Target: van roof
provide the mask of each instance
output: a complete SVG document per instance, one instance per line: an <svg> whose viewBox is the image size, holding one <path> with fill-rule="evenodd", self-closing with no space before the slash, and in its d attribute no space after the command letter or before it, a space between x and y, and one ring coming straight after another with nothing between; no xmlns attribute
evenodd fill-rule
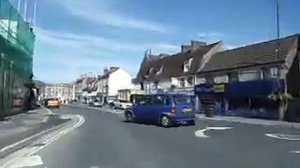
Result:
<svg viewBox="0 0 300 168"><path fill-rule="evenodd" d="M190 96L188 94L178 93L158 93L154 94L145 94L148 95L167 95L174 96L179 95L183 95Z"/></svg>

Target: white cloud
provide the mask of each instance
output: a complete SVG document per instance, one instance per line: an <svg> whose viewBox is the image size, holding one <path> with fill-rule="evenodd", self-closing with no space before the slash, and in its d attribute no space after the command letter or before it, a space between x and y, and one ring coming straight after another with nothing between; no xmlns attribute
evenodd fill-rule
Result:
<svg viewBox="0 0 300 168"><path fill-rule="evenodd" d="M103 67L108 66L120 66L129 72L134 76L138 69L141 60L142 60L145 49L152 48L154 52L162 52L167 53L174 52L180 48L178 46L164 42L148 43L149 44L124 42L116 39L112 39L99 36L94 36L87 34L78 34L61 31L54 31L43 29L38 27L34 30L37 36L35 56L34 57L34 70L38 79L49 81L71 81L77 78L81 74L89 71L94 72L99 74Z"/></svg>
<svg viewBox="0 0 300 168"><path fill-rule="evenodd" d="M212 32L210 33L206 33L200 32L199 34L198 32L198 37L201 38L219 38L223 36L221 33Z"/></svg>
<svg viewBox="0 0 300 168"><path fill-rule="evenodd" d="M162 33L168 33L169 29L164 25L151 21L140 19L130 16L129 16L124 13L113 11L112 7L113 1L102 0L97 2L94 0L53 0L67 9L72 15L77 16L90 21L97 24L106 25L121 28L126 28L142 30L157 32Z"/></svg>
<svg viewBox="0 0 300 168"><path fill-rule="evenodd" d="M157 52L173 52L180 48L176 45L163 42L151 43L143 43L145 44L137 43L133 43L123 42L115 39L111 39L102 37L83 34L76 34L65 32L51 31L40 28L36 28L37 39L43 42L46 42L59 47L85 48L89 48L89 50L94 50L96 49L104 51L144 51L149 48L150 48Z"/></svg>

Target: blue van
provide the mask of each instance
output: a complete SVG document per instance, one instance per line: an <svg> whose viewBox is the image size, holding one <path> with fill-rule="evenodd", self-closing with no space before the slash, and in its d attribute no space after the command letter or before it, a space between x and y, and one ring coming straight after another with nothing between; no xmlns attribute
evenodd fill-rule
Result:
<svg viewBox="0 0 300 168"><path fill-rule="evenodd" d="M125 110L124 114L127 122L140 122L155 123L160 125L164 127L169 127L178 123L186 122L191 125L195 125L195 105L193 97L188 95L180 94L153 94L149 95L137 95L133 98L131 98L132 104L133 104L131 108Z"/></svg>

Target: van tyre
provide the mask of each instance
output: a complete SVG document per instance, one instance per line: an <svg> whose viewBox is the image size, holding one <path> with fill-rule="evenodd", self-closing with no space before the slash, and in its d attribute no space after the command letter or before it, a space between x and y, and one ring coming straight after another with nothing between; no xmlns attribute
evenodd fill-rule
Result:
<svg viewBox="0 0 300 168"><path fill-rule="evenodd" d="M132 113L133 112L127 111L125 113L125 118L127 122L134 122L134 117Z"/></svg>
<svg viewBox="0 0 300 168"><path fill-rule="evenodd" d="M163 115L160 120L160 125L166 128L170 127L172 125L172 121L171 121L170 117L166 116L167 115Z"/></svg>
<svg viewBox="0 0 300 168"><path fill-rule="evenodd" d="M192 120L188 122L188 125L193 126L195 126L195 120Z"/></svg>

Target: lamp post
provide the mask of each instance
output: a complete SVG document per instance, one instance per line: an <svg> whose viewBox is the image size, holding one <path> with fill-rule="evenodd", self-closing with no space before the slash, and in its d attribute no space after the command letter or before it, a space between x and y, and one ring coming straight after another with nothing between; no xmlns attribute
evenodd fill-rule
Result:
<svg viewBox="0 0 300 168"><path fill-rule="evenodd" d="M276 36L277 40L276 47L276 57L277 61L280 61L279 55L280 47L280 39L279 41L280 35L280 23L279 8L279 1L277 0L275 0L276 8ZM280 76L279 72L278 74L277 72L278 75L277 76L279 81Z"/></svg>
<svg viewBox="0 0 300 168"><path fill-rule="evenodd" d="M0 82L1 82L0 87L0 121L4 120L4 110L5 110L3 101L4 99L3 100L4 96L3 98L4 94L4 81L5 83L4 78L4 66L5 54L3 53L1 53L0 58L0 73L1 71L0 78L1 79Z"/></svg>
<svg viewBox="0 0 300 168"><path fill-rule="evenodd" d="M283 93L282 90L280 80L280 75L281 69L280 65L278 65L277 80L279 88L276 99L279 101L279 109L278 107L279 113L279 118L280 120L284 120L285 116L285 113L287 109L288 100L283 96L287 94L287 87L286 76L287 75L283 76L284 88ZM279 56L280 50L280 12L279 0L275 0L276 8L276 34L277 38L276 49L276 57L278 64L280 61L280 54ZM280 97L282 98L279 98Z"/></svg>

